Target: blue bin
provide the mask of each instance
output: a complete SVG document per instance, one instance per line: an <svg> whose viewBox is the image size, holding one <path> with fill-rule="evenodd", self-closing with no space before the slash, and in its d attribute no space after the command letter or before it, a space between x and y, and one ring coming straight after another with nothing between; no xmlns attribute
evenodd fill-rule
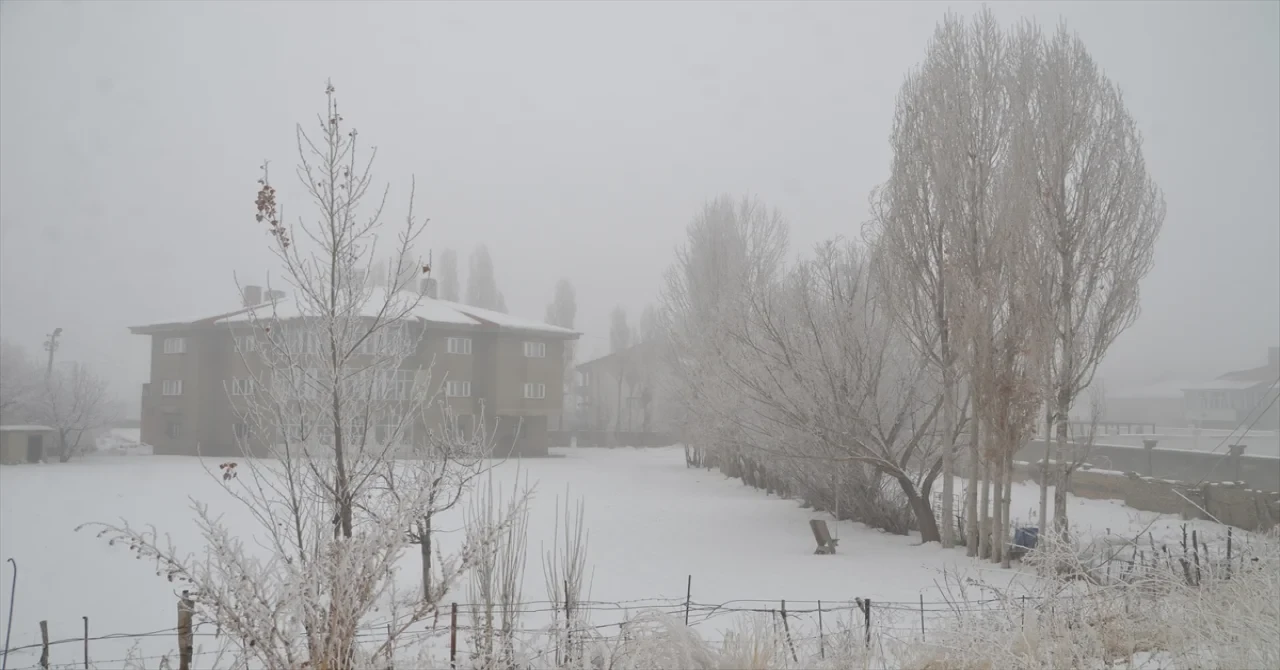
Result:
<svg viewBox="0 0 1280 670"><path fill-rule="evenodd" d="M1025 551L1029 551L1035 548L1038 538L1039 527L1021 527L1016 529L1014 539L1014 546Z"/></svg>

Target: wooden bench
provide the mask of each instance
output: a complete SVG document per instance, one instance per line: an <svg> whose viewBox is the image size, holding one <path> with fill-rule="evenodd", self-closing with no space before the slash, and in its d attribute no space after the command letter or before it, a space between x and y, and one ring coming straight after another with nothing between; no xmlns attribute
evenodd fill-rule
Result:
<svg viewBox="0 0 1280 670"><path fill-rule="evenodd" d="M811 519L809 523L818 547L813 554L826 555L835 554L837 545L839 540L832 538L825 520L817 519Z"/></svg>

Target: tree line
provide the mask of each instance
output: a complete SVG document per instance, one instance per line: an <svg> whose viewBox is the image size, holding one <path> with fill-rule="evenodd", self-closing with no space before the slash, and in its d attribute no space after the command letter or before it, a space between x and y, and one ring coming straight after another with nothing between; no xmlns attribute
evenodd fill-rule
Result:
<svg viewBox="0 0 1280 670"><path fill-rule="evenodd" d="M924 541L966 545L968 552L1008 564L1013 456L1041 423L1054 438L1054 456L1042 462L1039 528L1049 523L1048 484L1055 484L1052 517L1056 530L1067 528L1066 490L1083 457L1067 438L1067 414L1091 382L1105 352L1139 314L1139 282L1148 272L1165 211L1163 196L1146 171L1140 134L1117 86L1101 70L1077 35L1062 26L1048 33L1029 21L1004 29L988 9L969 21L949 14L936 29L922 63L905 77L896 101L888 178L871 196L872 217L856 238L825 241L803 259L789 261L788 223L782 214L752 199L716 198L696 215L666 277L663 301L675 353L669 361L684 408L686 438L725 471L764 479L836 514L897 532L919 531ZM956 505L956 480L963 475L963 502ZM930 498L940 488L937 510Z"/></svg>

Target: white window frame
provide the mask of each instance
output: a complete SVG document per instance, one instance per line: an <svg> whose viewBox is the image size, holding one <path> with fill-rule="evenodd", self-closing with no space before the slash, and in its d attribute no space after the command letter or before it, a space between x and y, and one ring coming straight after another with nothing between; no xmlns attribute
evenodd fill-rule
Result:
<svg viewBox="0 0 1280 670"><path fill-rule="evenodd" d="M472 351L472 343L471 338L457 337L447 337L446 344L447 353L459 355L471 355Z"/></svg>
<svg viewBox="0 0 1280 670"><path fill-rule="evenodd" d="M183 380L180 379L176 380L162 380L162 395L167 396L181 396L183 389Z"/></svg>
<svg viewBox="0 0 1280 670"><path fill-rule="evenodd" d="M385 399L409 400L413 391L415 371L410 369L398 369L386 372L382 380L383 388L383 395Z"/></svg>
<svg viewBox="0 0 1280 670"><path fill-rule="evenodd" d="M244 336L236 336L234 339L234 351L241 353L247 353L256 351L256 338L252 335L246 335Z"/></svg>
<svg viewBox="0 0 1280 670"><path fill-rule="evenodd" d="M186 337L172 337L163 339L162 349L164 354L186 354Z"/></svg>
<svg viewBox="0 0 1280 670"><path fill-rule="evenodd" d="M168 439L181 439L183 431L182 421L180 419L172 418L167 418L165 426L165 434Z"/></svg>
<svg viewBox="0 0 1280 670"><path fill-rule="evenodd" d="M236 396L253 396L255 388L254 378L233 378L231 386L231 395Z"/></svg>
<svg viewBox="0 0 1280 670"><path fill-rule="evenodd" d="M546 342L525 341L523 344L524 346L524 356L527 358L546 358Z"/></svg>
<svg viewBox="0 0 1280 670"><path fill-rule="evenodd" d="M461 398L471 397L470 381L452 380L448 380L446 383L445 393L446 397Z"/></svg>
<svg viewBox="0 0 1280 670"><path fill-rule="evenodd" d="M233 426L233 433L236 440L246 441L250 439L252 432L249 422L236 422Z"/></svg>
<svg viewBox="0 0 1280 670"><path fill-rule="evenodd" d="M524 399L545 399L545 384L541 383L534 383L530 382L524 384Z"/></svg>

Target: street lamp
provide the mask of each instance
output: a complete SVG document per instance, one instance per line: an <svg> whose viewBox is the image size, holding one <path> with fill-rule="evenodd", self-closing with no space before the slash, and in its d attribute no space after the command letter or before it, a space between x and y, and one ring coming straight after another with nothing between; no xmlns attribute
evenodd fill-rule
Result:
<svg viewBox="0 0 1280 670"><path fill-rule="evenodd" d="M46 383L51 379L54 354L58 346L58 338L62 333L63 329L59 326L49 335L43 346L48 353L47 367L46 372Z"/></svg>

